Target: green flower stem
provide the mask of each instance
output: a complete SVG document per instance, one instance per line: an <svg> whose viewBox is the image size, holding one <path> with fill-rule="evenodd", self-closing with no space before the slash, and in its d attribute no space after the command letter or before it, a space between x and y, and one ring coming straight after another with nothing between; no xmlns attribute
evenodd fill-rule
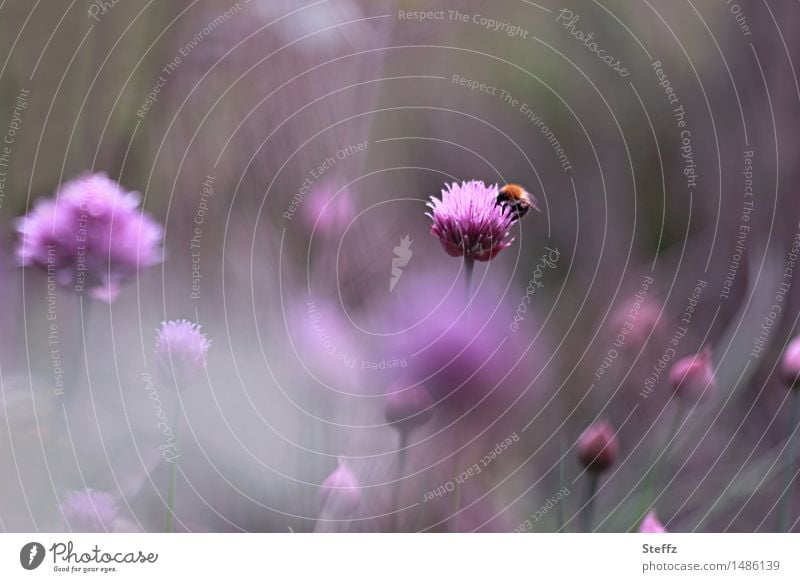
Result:
<svg viewBox="0 0 800 582"><path fill-rule="evenodd" d="M464 256L465 290L467 301L470 297L471 287L474 269L474 259L470 257Z"/></svg>
<svg viewBox="0 0 800 582"><path fill-rule="evenodd" d="M399 434L398 467L397 480L394 489L394 505L395 513L393 517L393 532L400 532L400 509L402 478L405 468L407 456L407 450L409 434L407 430L400 429Z"/></svg>
<svg viewBox="0 0 800 582"><path fill-rule="evenodd" d="M587 495L582 515L583 519L583 530L588 533L592 531L592 522L594 502L597 491L599 480L599 474L596 472L590 472L588 475L588 480Z"/></svg>
<svg viewBox="0 0 800 582"><path fill-rule="evenodd" d="M174 433L175 453L170 461L170 471L167 494L167 503L165 525L165 533L174 533L174 505L177 476L177 459L179 458L177 442L177 426Z"/></svg>
<svg viewBox="0 0 800 582"><path fill-rule="evenodd" d="M786 466L786 484L780 500L778 513L777 532L789 532L791 528L789 522L791 515L791 490L797 468L797 443L798 439L795 433L800 422L800 388L793 387L790 397L791 401L790 426L788 449L788 456Z"/></svg>

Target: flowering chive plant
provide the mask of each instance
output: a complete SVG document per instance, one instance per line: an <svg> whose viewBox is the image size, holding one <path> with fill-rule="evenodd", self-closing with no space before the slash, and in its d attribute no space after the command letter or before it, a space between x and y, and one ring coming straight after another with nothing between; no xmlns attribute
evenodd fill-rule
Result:
<svg viewBox="0 0 800 582"><path fill-rule="evenodd" d="M498 185L488 186L481 181L474 180L446 185L441 194L441 200L434 197L426 204L432 211L426 215L432 219L431 233L438 238L448 255L474 261L489 261L515 240L510 237L510 229L514 220L513 214L506 211L502 205L497 204Z"/></svg>
<svg viewBox="0 0 800 582"><path fill-rule="evenodd" d="M777 531L782 532L792 531L790 525L791 517L791 490L796 472L797 444L798 437L794 434L800 422L800 337L796 337L789 342L780 362L780 372L784 385L792 392L789 396L790 402L789 424L788 431L791 436L787 448L786 484L780 498L777 521Z"/></svg>
<svg viewBox="0 0 800 582"><path fill-rule="evenodd" d="M156 353L161 370L169 379L173 374L179 389L199 379L200 375L205 368L206 355L211 343L201 330L201 326L184 319L163 322L156 335Z"/></svg>
<svg viewBox="0 0 800 582"><path fill-rule="evenodd" d="M600 474L608 470L617 460L619 456L619 445L614 428L605 421L597 421L586 429L579 439L577 445L577 451L578 459L588 473L588 486L586 492L586 498L582 514L584 531L592 531L592 512L597 490Z"/></svg>
<svg viewBox="0 0 800 582"><path fill-rule="evenodd" d="M198 382L206 367L206 355L211 343L202 331L200 325L183 319L163 322L156 335L156 354L160 370L165 378L172 378L178 391ZM176 469L175 460L181 455L175 455L171 461L167 495L166 522L165 528L167 533L173 532L174 505L176 482ZM177 435L174 440L177 444Z"/></svg>
<svg viewBox="0 0 800 582"><path fill-rule="evenodd" d="M75 285L78 291L88 290L92 297L111 303L118 297L121 284L127 279L137 274L139 270L162 262L163 228L139 208L140 198L138 193L125 191L120 185L102 173L83 175L64 184L53 199L39 200L27 215L16 220L16 227L20 237L16 252L20 266L35 266L54 274L56 282L61 286Z"/></svg>

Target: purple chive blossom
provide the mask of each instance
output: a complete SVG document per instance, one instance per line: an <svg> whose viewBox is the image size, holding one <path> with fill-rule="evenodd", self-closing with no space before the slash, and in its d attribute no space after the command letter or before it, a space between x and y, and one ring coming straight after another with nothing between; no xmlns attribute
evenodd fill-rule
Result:
<svg viewBox="0 0 800 582"><path fill-rule="evenodd" d="M431 233L439 238L444 249L451 256L480 261L488 261L513 242L510 232L514 217L512 213L504 211L503 207L497 204L498 189L497 185L487 186L481 181L473 180L459 184L455 183L445 186L439 199L432 197L428 205L433 212L427 214L433 221Z"/></svg>
<svg viewBox="0 0 800 582"><path fill-rule="evenodd" d="M206 355L211 343L201 330L201 326L184 319L163 322L156 336L156 353L160 367L169 379L173 374L179 388L198 380L205 368L206 362Z"/></svg>
<svg viewBox="0 0 800 582"><path fill-rule="evenodd" d="M117 516L117 507L111 495L107 493L90 489L69 492L62 502L60 507L69 528L74 533L95 533L110 532L114 530L115 523Z"/></svg>
<svg viewBox="0 0 800 582"><path fill-rule="evenodd" d="M136 275L139 270L160 263L162 256L163 228L139 209L140 197L138 193L125 191L120 185L102 173L86 174L64 184L53 199L39 200L27 215L16 220L16 226L20 239L16 252L20 266L34 266L53 273L57 283L63 286L75 284L77 290L87 289L93 297L109 302L115 299L124 280Z"/></svg>

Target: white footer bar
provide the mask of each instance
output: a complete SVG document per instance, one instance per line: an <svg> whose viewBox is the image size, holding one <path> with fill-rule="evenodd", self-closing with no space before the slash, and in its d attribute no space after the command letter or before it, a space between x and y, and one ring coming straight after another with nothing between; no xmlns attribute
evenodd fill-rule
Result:
<svg viewBox="0 0 800 582"><path fill-rule="evenodd" d="M222 582L289 580L329 582L384 581L421 582L431 580L498 582L521 580L714 580L800 581L800 536L775 534L361 534L5 534L0 537L0 580L191 580L191 575Z"/></svg>

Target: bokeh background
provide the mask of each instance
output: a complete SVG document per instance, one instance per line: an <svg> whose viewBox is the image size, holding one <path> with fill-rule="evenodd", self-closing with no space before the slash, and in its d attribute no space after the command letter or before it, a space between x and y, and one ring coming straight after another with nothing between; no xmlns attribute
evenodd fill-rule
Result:
<svg viewBox="0 0 800 582"><path fill-rule="evenodd" d="M367 0L123 0L115 2L0 1L0 131L8 148L0 208L0 373L4 426L0 432L0 526L4 531L75 530L60 507L68 492L90 488L113 496L115 531L163 531L170 474L151 394L154 389L179 443L174 509L176 531L581 531L587 484L575 445L585 428L601 418L614 426L621 453L594 495L593 531L630 531L654 508L669 531L774 531L782 493L794 500L788 524L800 528L800 483L785 487L795 470L788 392L775 369L797 326L799 288L793 281L792 243L800 234L799 168L800 90L794 65L800 58L800 7L790 0L538 2ZM143 208L165 228L163 263L130 280L111 306L62 288L49 303L46 273L17 265L15 220L65 182L86 171L104 173L143 196ZM449 181L521 182L542 207L514 225L515 243L491 262L477 264L470 307L465 310L461 261L447 256L431 233L425 202ZM181 390L145 378L156 376L154 334L163 319L198 321L212 343L203 380ZM405 446L384 416L385 392L421 381L459 390L438 402L432 419L411 431ZM666 376L675 359L711 345L717 388L711 398L680 413ZM357 506L346 518L329 519L324 506L340 492L319 488L341 458L358 485ZM55 313L63 359L64 393L57 390L49 334ZM645 297L634 331L621 346L614 341L638 293ZM413 253L391 291L392 258L405 236ZM678 332L674 356L655 382L647 383ZM620 62L625 74L600 60L590 43ZM437 12L423 22L412 15L420 10Z"/></svg>

